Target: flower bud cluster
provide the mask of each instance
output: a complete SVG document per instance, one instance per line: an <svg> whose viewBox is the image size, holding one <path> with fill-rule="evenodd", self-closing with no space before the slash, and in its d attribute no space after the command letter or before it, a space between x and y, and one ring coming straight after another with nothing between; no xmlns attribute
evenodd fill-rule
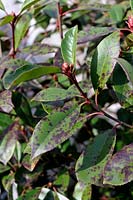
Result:
<svg viewBox="0 0 133 200"><path fill-rule="evenodd" d="M63 73L68 76L72 76L71 75L73 72L73 66L74 68L73 64L69 64L65 62L65 63L62 64L62 73Z"/></svg>

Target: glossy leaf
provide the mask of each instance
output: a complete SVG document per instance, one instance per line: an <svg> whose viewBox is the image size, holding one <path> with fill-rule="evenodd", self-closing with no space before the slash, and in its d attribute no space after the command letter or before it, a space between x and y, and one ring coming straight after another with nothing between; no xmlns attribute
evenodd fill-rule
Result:
<svg viewBox="0 0 133 200"><path fill-rule="evenodd" d="M67 62L69 64L74 64L75 66L76 60L76 53L77 39L77 35L78 29L76 25L75 27L74 27L67 31L67 33L65 35L64 39L62 41L61 46L61 50L64 61L65 62Z"/></svg>
<svg viewBox="0 0 133 200"><path fill-rule="evenodd" d="M39 1L37 0L25 0L22 6L21 11L22 12L27 9L31 7L33 5Z"/></svg>
<svg viewBox="0 0 133 200"><path fill-rule="evenodd" d="M80 96L80 92L79 91L76 87L77 86L74 85L70 86L67 90L60 88L49 88L42 90L38 93L37 94L33 99L34 101L47 102L54 101L58 101L72 98L76 96ZM90 87L88 82L80 82L79 84L82 89L83 87L83 91L85 92L88 92L89 88Z"/></svg>
<svg viewBox="0 0 133 200"><path fill-rule="evenodd" d="M27 124L31 126L34 126L34 119L32 115L30 106L28 101L26 97L20 93L16 91L17 92L13 92L12 95L12 100L14 107L14 109L17 114L17 116L21 118L25 124Z"/></svg>
<svg viewBox="0 0 133 200"><path fill-rule="evenodd" d="M19 132L20 126L18 123L19 122L14 122L9 128L7 133L1 142L0 147L0 160L2 163L6 165L7 163L11 158L14 152L16 144L17 138L17 133Z"/></svg>
<svg viewBox="0 0 133 200"><path fill-rule="evenodd" d="M17 23L15 29L15 50L16 48L16 51L19 46L21 41L24 37L28 29L31 18L29 15L24 15L24 17L23 15Z"/></svg>
<svg viewBox="0 0 133 200"><path fill-rule="evenodd" d="M12 94L11 91L7 90L6 90L0 93L0 109L8 113L9 112L13 109L13 105L11 99Z"/></svg>
<svg viewBox="0 0 133 200"><path fill-rule="evenodd" d="M0 9L4 11L5 11L5 9L4 5L1 0L0 1Z"/></svg>
<svg viewBox="0 0 133 200"><path fill-rule="evenodd" d="M33 134L31 138L31 142L30 143L32 151L32 158L34 158L41 154L42 154L53 149L63 142L71 136L70 132L72 128L76 122L79 116L80 111L80 107L77 106L76 108L75 106L70 109L63 109L62 111L54 113L48 115L37 124L34 130Z"/></svg>
<svg viewBox="0 0 133 200"><path fill-rule="evenodd" d="M119 64L122 68L126 74L129 81L130 80L133 84L133 64L132 66L129 62L122 58L118 58L116 59Z"/></svg>
<svg viewBox="0 0 133 200"><path fill-rule="evenodd" d="M15 86L16 86L23 82L38 78L45 75L49 74L56 73L60 72L60 69L57 67L51 66L47 66L31 65L26 65L24 66L23 66L17 69L13 72L13 71L9 73L7 72L4 77L3 80L4 87L7 89L12 88Z"/></svg>
<svg viewBox="0 0 133 200"><path fill-rule="evenodd" d="M104 184L117 185L122 185L127 183L133 180L133 144L129 144L112 156L112 157L108 162L104 170Z"/></svg>
<svg viewBox="0 0 133 200"><path fill-rule="evenodd" d="M11 22L12 22L12 21L14 17L12 15L8 15L6 16L2 19L0 21L0 26L3 26Z"/></svg>
<svg viewBox="0 0 133 200"><path fill-rule="evenodd" d="M76 171L77 177L79 181L84 183L85 184L89 184L102 185L103 181L102 178L104 170L104 168L107 162L111 157L114 149L116 138L116 137L113 131L111 130L109 130L104 133L97 136L96 136L95 140L90 142L86 150L85 154L81 154L81 155L78 160L76 166Z"/></svg>
<svg viewBox="0 0 133 200"><path fill-rule="evenodd" d="M120 39L119 32L114 32L102 40L97 47L93 56L91 64L91 78L94 89L96 90L99 88L103 89L104 88L107 81L111 75L112 72L116 63L115 57L116 59L119 55L120 49L119 41Z"/></svg>
<svg viewBox="0 0 133 200"><path fill-rule="evenodd" d="M123 68L119 67L121 66L117 64L113 73L112 80L113 84L113 88L115 92L117 98L119 102L123 107L128 108L132 106L133 104L133 93L132 95L133 84L128 80L126 75L123 69ZM131 76L131 72L130 75L131 79L132 78ZM130 69L129 67L128 69Z"/></svg>

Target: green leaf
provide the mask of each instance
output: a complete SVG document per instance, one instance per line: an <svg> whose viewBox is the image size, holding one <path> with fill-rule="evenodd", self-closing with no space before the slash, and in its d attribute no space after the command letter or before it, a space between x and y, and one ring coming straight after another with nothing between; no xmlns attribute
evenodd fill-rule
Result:
<svg viewBox="0 0 133 200"><path fill-rule="evenodd" d="M9 15L6 16L0 20L0 26L3 26L11 22L12 22L12 21L14 17L15 16Z"/></svg>
<svg viewBox="0 0 133 200"><path fill-rule="evenodd" d="M31 7L32 5L36 5L34 4L38 2L41 0L25 0L22 6L21 11L22 12L27 9Z"/></svg>
<svg viewBox="0 0 133 200"><path fill-rule="evenodd" d="M99 135L94 138L94 141L91 141L88 146L85 153L80 156L77 162L76 167L76 174L79 181L84 183L85 184L91 184L100 185L104 182L102 182L102 178L104 170L105 165L112 155L114 149L116 138L116 137L113 131L111 130L109 130L104 133Z"/></svg>
<svg viewBox="0 0 133 200"><path fill-rule="evenodd" d="M11 158L14 152L16 144L17 138L16 133L17 135L17 133L20 128L20 124L19 126L18 122L14 122L9 128L7 133L1 142L0 147L0 160L5 166L7 163Z"/></svg>
<svg viewBox="0 0 133 200"><path fill-rule="evenodd" d="M5 190L8 192L10 191L12 185L15 181L15 175L12 171L11 173L3 177L2 182L2 184Z"/></svg>
<svg viewBox="0 0 133 200"><path fill-rule="evenodd" d="M5 11L5 8L1 0L0 1L0 9L4 11Z"/></svg>
<svg viewBox="0 0 133 200"><path fill-rule="evenodd" d="M9 115L2 113L0 113L0 135L13 121Z"/></svg>
<svg viewBox="0 0 133 200"><path fill-rule="evenodd" d="M124 7L120 4L116 4L118 5L113 5L110 11L110 16L115 23L118 23L122 21L125 14L125 12Z"/></svg>
<svg viewBox="0 0 133 200"><path fill-rule="evenodd" d="M105 168L104 173L104 184L117 185L122 185L127 183L133 180L133 143L126 146L115 154L112 157L108 162Z"/></svg>
<svg viewBox="0 0 133 200"><path fill-rule="evenodd" d="M61 46L61 50L64 61L68 63L69 64L74 64L75 66L76 62L76 51L77 39L77 35L78 29L76 25L75 27L74 27L67 31L67 33L65 35L64 39L62 41Z"/></svg>
<svg viewBox="0 0 133 200"><path fill-rule="evenodd" d="M110 33L114 32L116 29L117 28L111 27L101 27L91 26L88 31L80 31L78 35L78 44L87 43L85 42L91 41L95 41L99 39L99 38L109 34Z"/></svg>
<svg viewBox="0 0 133 200"><path fill-rule="evenodd" d="M76 96L80 96L80 92L79 91L76 87L77 86L74 85L70 86L67 90L60 88L49 88L42 90L38 93L36 95L33 99L34 101L45 102L56 101L68 99L72 98ZM79 84L82 89L83 87L83 91L85 92L88 92L89 88L89 83L87 82L80 82Z"/></svg>
<svg viewBox="0 0 133 200"><path fill-rule="evenodd" d="M19 20L16 25L15 30L15 49L16 51L19 46L21 41L24 37L29 27L29 25L31 18L29 15L23 15Z"/></svg>
<svg viewBox="0 0 133 200"><path fill-rule="evenodd" d="M10 168L9 166L6 166L0 163L0 174L5 172L11 169Z"/></svg>
<svg viewBox="0 0 133 200"><path fill-rule="evenodd" d="M23 66L19 68L14 71L10 72L7 71L7 72L4 77L3 80L4 87L7 89L12 88L23 82L38 78L45 75L55 73L57 73L61 71L59 67L51 66L47 66L31 65L27 65Z"/></svg>
<svg viewBox="0 0 133 200"><path fill-rule="evenodd" d="M79 200L91 200L91 196L92 190L91 184L88 184L86 185L82 183L78 182L75 187L73 195L74 199Z"/></svg>
<svg viewBox="0 0 133 200"><path fill-rule="evenodd" d="M132 82L133 84L133 64L132 66L129 62L122 58L118 58L116 59L119 64L122 68L127 76L128 80Z"/></svg>
<svg viewBox="0 0 133 200"><path fill-rule="evenodd" d="M35 189L28 190L21 196L18 198L16 199L19 200L27 200L32 199L33 200L37 200L40 193L41 188L33 188Z"/></svg>
<svg viewBox="0 0 133 200"><path fill-rule="evenodd" d="M117 64L114 70L112 78L113 88L115 92L117 98L119 102L124 108L128 108L132 106L133 104L133 93L132 95L133 84L128 80L126 75L123 69L119 64ZM131 68L128 68L128 74L130 70L129 69ZM130 73L130 76L132 79L131 75ZM124 67L125 68L126 64Z"/></svg>
<svg viewBox="0 0 133 200"><path fill-rule="evenodd" d="M34 130L33 134L31 138L31 142L30 143L32 151L32 159L38 156L39 155L44 153L53 149L70 137L72 135L71 130L74 125L76 122L79 116L80 111L80 107L79 106L75 106L70 109L66 108L65 107L62 111L53 113L48 115L37 124Z"/></svg>
<svg viewBox="0 0 133 200"><path fill-rule="evenodd" d="M133 11L133 0L130 0L131 11L132 9Z"/></svg>
<svg viewBox="0 0 133 200"><path fill-rule="evenodd" d="M91 64L91 78L94 89L96 90L99 88L103 89L104 88L106 83L111 75L112 72L116 63L116 61L115 59L119 56L120 50L120 46L119 42L120 38L119 32L114 32L102 40L97 47L93 56Z"/></svg>

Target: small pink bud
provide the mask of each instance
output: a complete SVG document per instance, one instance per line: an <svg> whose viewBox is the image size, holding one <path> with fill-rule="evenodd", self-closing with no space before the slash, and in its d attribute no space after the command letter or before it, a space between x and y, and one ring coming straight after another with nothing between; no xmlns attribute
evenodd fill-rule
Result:
<svg viewBox="0 0 133 200"><path fill-rule="evenodd" d="M127 23L129 28L133 33L133 16L132 15L128 17L128 22Z"/></svg>

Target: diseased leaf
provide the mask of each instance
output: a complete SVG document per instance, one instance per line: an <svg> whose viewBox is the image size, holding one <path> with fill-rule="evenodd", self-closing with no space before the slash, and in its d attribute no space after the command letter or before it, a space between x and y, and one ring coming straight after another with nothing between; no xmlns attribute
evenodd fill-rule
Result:
<svg viewBox="0 0 133 200"><path fill-rule="evenodd" d="M12 21L14 17L12 15L8 15L4 17L5 18L0 19L0 26L3 26L11 22L12 22Z"/></svg>
<svg viewBox="0 0 133 200"><path fill-rule="evenodd" d="M112 156L112 157L108 162L105 167L103 176L104 182L104 184L117 185L122 185L127 183L133 180L133 143L124 147L119 151Z"/></svg>
<svg viewBox="0 0 133 200"><path fill-rule="evenodd" d="M76 96L80 96L80 92L79 91L76 87L77 86L73 85L71 86L67 89L66 90L61 88L49 88L42 90L38 93L37 94L33 99L34 101L47 102L54 101L58 101L72 98ZM89 92L88 91L90 87L88 82L80 82L79 84L82 89L83 87L83 91L85 92Z"/></svg>
<svg viewBox="0 0 133 200"><path fill-rule="evenodd" d="M0 160L5 166L7 163L11 158L14 152L16 144L18 132L19 132L20 126L18 123L19 122L14 122L9 128L7 133L1 142L0 147Z"/></svg>
<svg viewBox="0 0 133 200"><path fill-rule="evenodd" d="M116 63L116 61L115 59L119 56L120 48L119 40L120 40L119 32L114 32L102 40L97 47L93 56L91 64L91 78L94 89L96 90L99 88L103 89L104 88L107 81L111 75L112 72Z"/></svg>
<svg viewBox="0 0 133 200"><path fill-rule="evenodd" d="M17 23L15 29L15 49L16 51L19 46L21 41L24 37L28 29L31 18L30 15L23 15Z"/></svg>
<svg viewBox="0 0 133 200"><path fill-rule="evenodd" d="M72 133L71 134L71 130L76 122L79 116L80 111L80 107L76 106L75 106L70 109L66 108L59 112L53 113L48 115L37 124L34 130L33 134L31 138L31 142L30 143L32 151L32 159L44 153L53 149L70 137Z"/></svg>
<svg viewBox="0 0 133 200"><path fill-rule="evenodd" d="M67 33L65 35L64 39L62 41L61 46L61 50L64 61L68 63L69 64L74 64L75 66L76 62L76 53L77 39L77 35L78 29L76 25L75 27L74 27L67 31Z"/></svg>
<svg viewBox="0 0 133 200"><path fill-rule="evenodd" d="M91 195L92 191L91 184L88 184L86 185L82 183L78 182L75 187L74 191L73 196L76 200L91 200Z"/></svg>
<svg viewBox="0 0 133 200"><path fill-rule="evenodd" d="M113 88L115 92L116 96L117 97L119 102L124 108L128 108L132 106L133 104L133 94L132 92L133 88L133 84L128 80L126 75L123 69L119 64L117 64L114 70L112 77ZM132 78L131 75L130 77ZM129 67L128 69L130 69Z"/></svg>
<svg viewBox="0 0 133 200"><path fill-rule="evenodd" d="M117 29L113 27L97 27L91 26L88 31L80 31L78 35L78 44L86 43L86 42L90 41L94 41L98 39L103 36L108 35L110 33L111 33Z"/></svg>
<svg viewBox="0 0 133 200"><path fill-rule="evenodd" d="M6 90L0 93L0 109L8 113L9 112L13 109L13 105L11 99L12 94L11 91L7 90Z"/></svg>
<svg viewBox="0 0 133 200"><path fill-rule="evenodd" d="M0 1L0 9L4 11L5 11L5 9L4 5L1 0Z"/></svg>
<svg viewBox="0 0 133 200"><path fill-rule="evenodd" d="M101 185L103 184L102 175L103 177L104 168L107 162L111 157L114 149L116 138L115 133L111 130L109 130L104 133L99 135L94 138L94 141L91 141L88 146L85 153L80 156L77 162L76 167L76 174L79 181L84 183L85 184L90 184Z"/></svg>
<svg viewBox="0 0 133 200"><path fill-rule="evenodd" d="M38 78L47 74L57 73L61 71L58 67L52 66L47 66L31 65L26 65L24 66L23 66L19 68L14 71L10 72L7 71L7 72L4 77L3 80L4 87L7 89L12 88L23 82Z"/></svg>
<svg viewBox="0 0 133 200"><path fill-rule="evenodd" d="M40 158L41 157L36 157L36 158L31 160L31 155L30 154L26 154L23 159L22 161L22 165L28 170L32 172L36 166Z"/></svg>
<svg viewBox="0 0 133 200"><path fill-rule="evenodd" d="M133 64L132 66L129 62L122 58L118 58L116 59L119 64L122 68L126 74L129 81L130 80L133 84Z"/></svg>

